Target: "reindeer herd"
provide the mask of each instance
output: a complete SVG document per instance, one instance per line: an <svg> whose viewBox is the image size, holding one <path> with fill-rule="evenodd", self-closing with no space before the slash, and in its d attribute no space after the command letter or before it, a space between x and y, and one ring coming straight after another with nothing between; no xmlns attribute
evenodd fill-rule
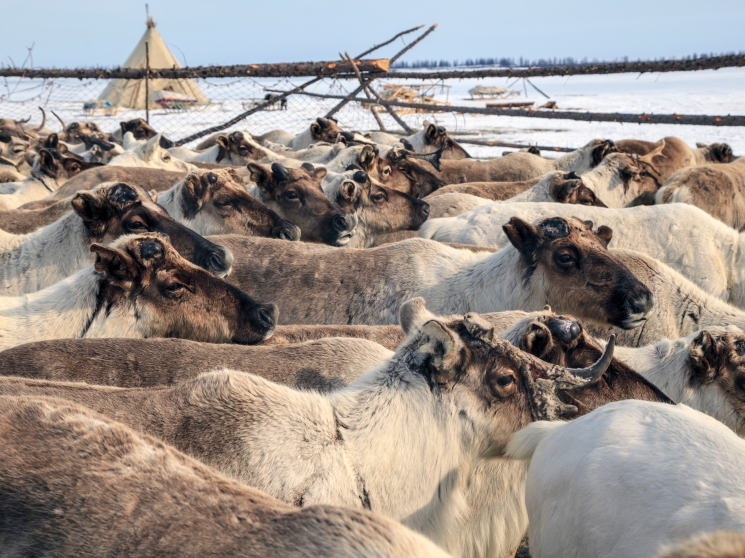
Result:
<svg viewBox="0 0 745 558"><path fill-rule="evenodd" d="M10 556L352 556L499 558L514 556L525 537L533 557L721 557L745 554L745 285L745 161L724 144L690 146L672 136L658 142L597 139L557 159L544 158L533 148L486 160L475 160L443 127L429 123L409 137L346 131L333 119L317 118L303 133L236 131L210 136L192 149L178 147L139 118L108 134L92 122L64 123L54 132L43 115L40 125L0 118L0 554Z"/></svg>

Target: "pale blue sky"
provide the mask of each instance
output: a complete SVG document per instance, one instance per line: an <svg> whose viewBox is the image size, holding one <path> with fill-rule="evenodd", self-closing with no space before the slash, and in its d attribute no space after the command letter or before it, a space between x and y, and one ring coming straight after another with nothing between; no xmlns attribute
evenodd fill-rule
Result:
<svg viewBox="0 0 745 558"><path fill-rule="evenodd" d="M439 23L439 29L411 52L405 59L461 59L484 56L541 57L640 58L682 56L697 52L745 51L745 0L625 0L621 2L578 0L571 1L525 0L520 2L437 0L306 1L302 0L149 0L150 8L161 34L180 60L182 50L189 65L336 59L340 50L354 55L404 29L422 23ZM26 47L35 42L34 64L47 67L114 66L124 61L144 31L144 2L127 0L0 0L0 59L7 65L9 55L18 65L26 55ZM391 46L381 53L389 55L396 50Z"/></svg>

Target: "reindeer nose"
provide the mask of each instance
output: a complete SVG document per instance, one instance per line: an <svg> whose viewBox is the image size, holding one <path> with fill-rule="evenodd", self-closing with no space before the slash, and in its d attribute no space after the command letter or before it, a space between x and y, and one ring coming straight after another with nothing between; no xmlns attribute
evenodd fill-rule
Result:
<svg viewBox="0 0 745 558"><path fill-rule="evenodd" d="M430 205L426 202L419 202L423 204L420 208L420 213L425 220L429 218L430 212Z"/></svg>
<svg viewBox="0 0 745 558"><path fill-rule="evenodd" d="M261 305L257 306L253 316L256 326L265 333L275 328L279 313L278 308L275 304L271 304Z"/></svg>
<svg viewBox="0 0 745 558"><path fill-rule="evenodd" d="M345 232L350 230L350 226L348 222L347 217L344 215L338 214L333 219L333 225L334 229L338 232Z"/></svg>
<svg viewBox="0 0 745 558"><path fill-rule="evenodd" d="M552 334L556 336L561 342L568 344L574 341L581 334L581 328L578 323L574 321L554 318L549 318L547 325Z"/></svg>
<svg viewBox="0 0 745 558"><path fill-rule="evenodd" d="M215 275L221 277L227 277L232 269L233 259L233 253L228 249L219 245L218 248L208 257L207 266L208 270Z"/></svg>

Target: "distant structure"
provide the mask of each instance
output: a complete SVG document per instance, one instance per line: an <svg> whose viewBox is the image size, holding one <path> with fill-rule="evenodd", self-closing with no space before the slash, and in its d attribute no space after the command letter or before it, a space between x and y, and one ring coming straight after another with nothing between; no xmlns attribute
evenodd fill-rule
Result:
<svg viewBox="0 0 745 558"><path fill-rule="evenodd" d="M126 68L146 68L146 50L145 43L148 42L150 68L159 69L176 67L181 68L182 66L169 50L156 28L156 24L148 14L146 30L133 51L122 66ZM181 100L183 105L206 104L210 102L196 83L190 79L150 79L149 84L150 97L148 108L153 109L163 105L164 92L172 93L172 97ZM107 101L113 107L144 110L146 101L145 94L145 80L135 80L118 79L110 81L99 97L99 101Z"/></svg>

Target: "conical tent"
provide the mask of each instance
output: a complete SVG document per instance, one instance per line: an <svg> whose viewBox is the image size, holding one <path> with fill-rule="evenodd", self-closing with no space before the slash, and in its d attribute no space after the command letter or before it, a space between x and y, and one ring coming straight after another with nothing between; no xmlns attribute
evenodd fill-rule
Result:
<svg viewBox="0 0 745 558"><path fill-rule="evenodd" d="M155 27L155 22L149 17L147 23L147 29L134 50L122 66L128 68L146 68L146 41L148 44L150 68L156 69L171 68L181 68L182 66L170 51ZM145 80L134 80L118 79L110 82L98 98L107 101L113 106L145 110ZM190 79L149 79L149 91L166 90L186 95L197 100L197 104L207 104L209 101L195 82ZM149 103L149 108L157 108L151 96Z"/></svg>

